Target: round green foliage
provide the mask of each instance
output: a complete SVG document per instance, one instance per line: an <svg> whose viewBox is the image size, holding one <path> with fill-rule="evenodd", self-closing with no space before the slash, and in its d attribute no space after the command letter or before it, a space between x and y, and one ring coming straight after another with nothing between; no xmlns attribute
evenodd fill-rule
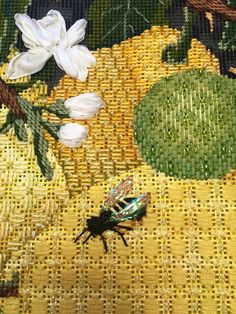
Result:
<svg viewBox="0 0 236 314"><path fill-rule="evenodd" d="M142 100L135 111L135 137L141 154L145 161L159 172L163 172L168 175L186 179L188 178L197 179L220 178L232 169L236 169L236 81L223 76L207 72L203 70L192 70L168 77L162 80L154 86Z"/></svg>

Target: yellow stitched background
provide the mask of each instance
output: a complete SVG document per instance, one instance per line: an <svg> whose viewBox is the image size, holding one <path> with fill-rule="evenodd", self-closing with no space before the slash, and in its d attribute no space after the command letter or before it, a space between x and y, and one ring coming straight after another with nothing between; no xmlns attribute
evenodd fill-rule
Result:
<svg viewBox="0 0 236 314"><path fill-rule="evenodd" d="M14 162L21 174L0 166L1 176L5 181L1 194L5 210L10 213L4 220L9 223L16 208L25 218L20 224L19 233L27 226L34 230L35 226L31 220L31 212L45 212L41 219L44 224L35 240L28 237L25 242L19 238L19 250L13 250L2 273L4 279L10 278L12 271L18 270L20 274L20 298L0 299L0 303L5 314L26 313L38 314L55 313L70 314L97 313L136 314L177 313L203 313L208 314L236 312L235 292L236 280L236 239L235 235L236 207L236 174L233 170L221 180L198 181L194 180L175 180L162 174L157 174L138 156L138 152L133 140L133 109L152 85L165 76L191 68L206 68L211 71L219 72L218 60L207 51L203 44L193 40L187 65L166 65L161 62L161 50L168 43L176 41L179 32L165 27L153 27L151 31L112 47L96 51L97 67L91 70L87 82L83 83L64 77L48 99L51 102L59 98L66 98L88 91L97 91L104 99L106 104L97 117L83 123L89 127L89 136L83 147L72 150L65 148L47 136L51 146L51 154L56 167L56 180L47 184L40 174L30 145L21 144L11 135L1 135L1 151L6 152L0 163L9 162L10 155L15 157ZM150 191L152 200L147 215L139 225L133 223L134 231L125 234L129 247L125 248L117 235L108 232L106 236L108 240L109 254L104 254L102 242L99 238L90 240L84 247L73 243L75 236L83 229L87 218L93 214L97 214L107 192L128 174L134 175L134 188L131 195L136 195ZM23 195L27 187L19 179L25 171L31 179L28 186L34 186L34 199L40 200L32 208L29 194L25 200L26 207L18 205L15 195L16 181L20 186L17 193ZM25 93L25 97L36 102L44 92L44 87L36 88ZM5 251L10 252L5 243L16 239L9 235L3 242ZM6 154L13 150L16 154ZM18 160L23 160L20 167Z"/></svg>
<svg viewBox="0 0 236 314"><path fill-rule="evenodd" d="M210 71L219 72L219 61L207 51L203 44L196 40L192 40L192 47L189 51L188 63L181 65L171 65L161 62L161 50L168 44L177 40L179 32L167 27L153 27L141 35L123 42L119 45L115 45L111 48L100 49L95 53L97 60L96 68L90 70L88 78L86 82L77 81L65 76L54 90L49 100L50 102L62 98L66 99L84 92L95 91L105 100L105 108L100 111L98 116L83 123L88 127L89 135L82 148L71 150L56 142L48 135L48 139L52 145L53 151L63 169L70 192L74 195L79 192L84 185L92 185L105 179L143 164L143 160L138 155L138 151L134 141L133 125L134 121L134 108L152 85L162 78L169 75L193 68L205 68ZM47 118L56 121L54 115Z"/></svg>
<svg viewBox="0 0 236 314"><path fill-rule="evenodd" d="M21 252L13 252L13 256L8 265L8 271L19 269L21 273L20 296L18 300L2 300L6 313L28 313L40 314L47 313L147 313L225 313L234 313L236 309L234 294L236 282L235 270L236 250L235 224L236 214L236 177L234 171L223 180L203 181L199 182L192 180L182 181L170 179L163 174L156 175L148 166L143 166L120 177L111 179L94 186L80 195L71 199L68 206L55 218L55 224L33 241L29 242ZM91 240L83 247L80 241L78 245L72 242L85 224L85 219L93 214L97 214L107 192L116 183L128 174L132 174L134 178L134 188L131 196L147 191L151 192L152 201L147 214L140 225L133 224L134 231L125 233L130 247L125 248L117 234L107 233L109 253L104 255L102 242L99 238Z"/></svg>

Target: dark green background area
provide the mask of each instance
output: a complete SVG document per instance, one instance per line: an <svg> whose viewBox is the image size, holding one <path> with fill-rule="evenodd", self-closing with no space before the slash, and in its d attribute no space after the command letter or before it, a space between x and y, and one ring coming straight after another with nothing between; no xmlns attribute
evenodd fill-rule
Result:
<svg viewBox="0 0 236 314"><path fill-rule="evenodd" d="M112 47L113 44L117 44L126 39L140 34L146 29L150 29L152 25L167 25L182 31L178 45L174 47L166 47L163 52L163 60L172 63L181 63L187 61L187 52L191 44L192 38L196 38L204 43L209 50L219 59L221 73L235 79L235 75L227 70L231 67L236 67L236 56L235 41L232 37L235 31L235 23L226 23L218 18L214 17L214 31L211 33L209 22L205 17L204 13L198 14L194 17L190 13L186 14L183 0L79 0L32 0L27 9L28 0L0 0L2 16L0 15L1 26L0 33L1 61L5 61L9 48L16 45L20 51L26 50L21 39L21 35L19 32L17 42L17 29L14 24L14 14L17 12L26 12L32 17L38 19L42 18L51 9L59 10L65 18L68 28L77 20L83 18L88 19L88 25L86 31L86 37L83 43L91 50L95 50L102 47ZM53 59L51 59L42 71L32 76L31 85L38 80L45 81L48 85L50 91L56 85L64 73L58 68ZM235 6L236 0L227 0L230 5ZM18 86L18 91L27 88L24 86ZM3 28L7 25L7 29Z"/></svg>
<svg viewBox="0 0 236 314"><path fill-rule="evenodd" d="M88 43L91 48L94 49L102 47L109 47L116 43L139 34L153 25L169 25L169 22L167 14L172 2L171 0L163 0L159 1L147 0L146 1L140 0L94 0L89 10L89 20L92 24L91 32L88 39Z"/></svg>
<svg viewBox="0 0 236 314"><path fill-rule="evenodd" d="M232 169L236 169L236 81L225 77L199 70L192 70L163 79L153 87L143 99L136 109L135 114L135 136L139 149L141 155L145 161L159 172L163 172L168 175L184 179L199 179L220 178Z"/></svg>

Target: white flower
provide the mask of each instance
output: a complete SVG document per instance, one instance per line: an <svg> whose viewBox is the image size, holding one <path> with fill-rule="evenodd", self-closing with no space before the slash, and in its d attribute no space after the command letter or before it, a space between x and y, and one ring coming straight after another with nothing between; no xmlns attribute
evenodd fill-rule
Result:
<svg viewBox="0 0 236 314"><path fill-rule="evenodd" d="M101 108L105 105L102 99L95 93L90 92L92 93L86 93L70 98L65 101L64 105L69 111L69 116L74 119L78 119L83 120L93 118L99 110Z"/></svg>
<svg viewBox="0 0 236 314"><path fill-rule="evenodd" d="M81 145L86 138L88 134L88 133L87 129L83 126L79 124L72 123L68 123L60 127L60 129L57 134L60 142L66 146L71 148L78 147Z"/></svg>
<svg viewBox="0 0 236 314"><path fill-rule="evenodd" d="M59 67L63 70L70 76L85 81L87 77L89 68L95 65L96 61L95 57L92 54L85 46L76 45L84 39L87 21L83 19L79 20L72 25L70 29L66 32L66 26L65 21L59 11L54 10L50 10L44 18L40 20L31 19L27 14L16 14L15 17L16 24L22 32L22 38L28 51L19 54L10 61L6 74L9 79L15 79L38 72L43 68L48 59L54 56L55 60Z"/></svg>

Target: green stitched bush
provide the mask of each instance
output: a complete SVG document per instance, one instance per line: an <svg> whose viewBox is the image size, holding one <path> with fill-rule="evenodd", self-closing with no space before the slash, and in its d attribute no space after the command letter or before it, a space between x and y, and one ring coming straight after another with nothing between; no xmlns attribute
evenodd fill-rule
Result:
<svg viewBox="0 0 236 314"><path fill-rule="evenodd" d="M154 86L142 100L135 110L135 136L141 155L145 161L159 172L163 172L168 175L180 178L206 179L211 178L220 178L232 169L236 169L236 81L229 78L201 70L192 70L168 77L163 79Z"/></svg>

